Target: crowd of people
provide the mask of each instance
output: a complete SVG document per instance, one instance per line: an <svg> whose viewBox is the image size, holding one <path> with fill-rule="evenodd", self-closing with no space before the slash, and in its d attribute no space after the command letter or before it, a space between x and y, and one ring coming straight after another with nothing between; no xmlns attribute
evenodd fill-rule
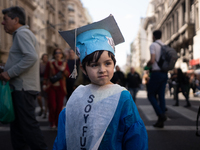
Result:
<svg viewBox="0 0 200 150"><path fill-rule="evenodd" d="M194 95L199 85L199 81L193 73L190 77L183 73L180 68L174 70L169 81L167 72L162 71L158 65L158 61L160 56L160 45L163 45L161 38L162 34L160 30L153 31L153 42L150 47L150 58L145 69L143 78L132 66L126 76L121 70L119 66L114 69L116 63L114 46L125 41L112 15L102 21L87 25L74 30L73 33L77 33L76 35L68 34L69 31L60 33L72 49L68 50L65 54L61 48L56 47L53 51L51 59L48 54L43 54L40 61L38 58L39 54L39 48L35 37L25 24L25 13L23 8L17 6L1 10L4 15L2 24L6 32L13 36L13 44L10 50L8 59L3 70L0 74L0 80L10 82L13 88L12 96L16 119L10 124L12 145L14 149L26 149L29 147L34 150L47 150L43 135L39 127L39 124L35 117L35 101L36 97L40 108L39 116L48 117L50 127L58 130L53 149L104 149L131 149L148 149L148 137L146 129L137 109L136 104L136 97L142 83L146 85L148 98L154 109L158 117L157 122L152 126L162 128L167 118L165 114L166 109L165 100L165 88L168 81L169 87L174 89L173 93L176 101L175 106L179 106L179 102L178 93L182 92L186 100L186 107L190 107L189 94L189 89L192 88ZM68 39L73 39L76 38L77 55L75 54L74 41ZM72 74L76 78L71 78Z"/></svg>
<svg viewBox="0 0 200 150"><path fill-rule="evenodd" d="M68 50L65 54L61 48L55 48L52 54L52 58L49 58L47 54L43 54L41 59L40 68L40 79L41 91L38 96L37 98L39 106L40 106L40 110L38 115L41 116L43 115L43 118L46 118L48 109L48 120L49 118L50 127L53 129L57 127L58 119L59 114L63 108L65 104L73 92L76 87L79 86L76 84L84 84L83 80L83 78L81 82L78 76L77 79L68 77L72 74L74 68L75 62L76 60L76 65L79 73L79 67L80 61L78 57L77 57L72 49ZM62 77L57 81L53 83L52 83L50 79L51 77L56 75L60 70L62 73ZM80 83L77 83L76 80L79 80ZM82 74L78 75L82 77Z"/></svg>
<svg viewBox="0 0 200 150"><path fill-rule="evenodd" d="M40 69L40 79L41 91L37 97L38 103L40 107L39 116L43 116L43 118L47 118L47 109L49 113L49 120L51 128L56 128L57 126L59 113L60 113L63 107L73 92L79 85L86 85L90 83L89 78L83 74L80 68L80 60L72 49L69 50L64 54L61 48L55 48L52 55L54 57L49 59L47 54L43 54L41 58ZM123 73L118 65L115 67L115 71L113 76L110 81L115 84L118 84L128 89L135 103L136 101L136 97L137 93L141 87L142 81L141 76L136 72L134 67L130 67L130 72L128 72L127 76ZM51 76L56 75L60 70L65 71L62 78L58 81L52 84L50 80L49 80ZM76 78L77 79L69 77L71 73L72 74L76 60L76 63L78 75ZM64 101L64 97L65 99L66 101Z"/></svg>
<svg viewBox="0 0 200 150"><path fill-rule="evenodd" d="M136 103L136 97L137 93L141 87L142 81L141 77L138 72L136 72L134 67L131 67L129 72L128 72L127 76L121 71L119 66L118 65L114 68L116 68L116 72L115 70L114 75L112 79L111 80L114 84L118 84L122 86L127 88L132 96L133 99Z"/></svg>
<svg viewBox="0 0 200 150"><path fill-rule="evenodd" d="M186 100L186 104L185 107L189 107L191 106L190 102L189 102L190 90L192 90L193 97L194 97L198 96L196 94L199 90L200 88L199 83L199 79L197 78L197 74L196 74L193 72L190 73L184 72L179 68L174 68L169 74L168 85L170 96L173 96L174 100L176 100L176 104L175 102L174 106L179 106L179 98L178 96L180 92L182 93Z"/></svg>

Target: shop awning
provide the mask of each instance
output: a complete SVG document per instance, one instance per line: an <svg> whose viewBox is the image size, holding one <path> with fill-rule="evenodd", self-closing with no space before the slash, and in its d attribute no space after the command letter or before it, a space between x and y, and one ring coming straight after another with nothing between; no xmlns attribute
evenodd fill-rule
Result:
<svg viewBox="0 0 200 150"><path fill-rule="evenodd" d="M196 59L193 59L189 61L190 66L192 66L200 64L200 58Z"/></svg>

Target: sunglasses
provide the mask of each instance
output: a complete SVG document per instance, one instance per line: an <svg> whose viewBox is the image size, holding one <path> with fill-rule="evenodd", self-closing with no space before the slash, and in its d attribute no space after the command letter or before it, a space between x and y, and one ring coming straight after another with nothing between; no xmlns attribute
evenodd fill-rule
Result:
<svg viewBox="0 0 200 150"><path fill-rule="evenodd" d="M55 52L55 54L62 54L62 52Z"/></svg>

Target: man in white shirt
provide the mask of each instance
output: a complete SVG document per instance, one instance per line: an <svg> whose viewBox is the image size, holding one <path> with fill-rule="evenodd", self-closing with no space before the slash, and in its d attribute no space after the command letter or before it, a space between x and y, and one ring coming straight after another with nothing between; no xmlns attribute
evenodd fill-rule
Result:
<svg viewBox="0 0 200 150"><path fill-rule="evenodd" d="M163 45L162 41L160 40L162 36L162 32L159 30L155 30L153 33L153 41L154 41L150 46L150 59L147 64L148 67L152 66L152 70L149 82L148 89L148 98L152 105L158 117L158 121L153 125L154 127L163 128L164 126L164 120L165 122L167 118L165 115L165 89L168 77L167 76L167 72L162 71L158 65L158 63L161 53L161 48L160 44ZM158 95L158 99L157 100L156 95Z"/></svg>

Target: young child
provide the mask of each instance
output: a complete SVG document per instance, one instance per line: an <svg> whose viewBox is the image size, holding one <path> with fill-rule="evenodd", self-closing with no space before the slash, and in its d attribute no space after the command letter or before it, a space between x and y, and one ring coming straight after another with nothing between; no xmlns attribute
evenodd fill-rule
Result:
<svg viewBox="0 0 200 150"><path fill-rule="evenodd" d="M74 50L74 41L76 41L77 52L80 58L82 71L87 75L91 82L91 84L85 86L81 85L75 89L66 106L59 115L59 119L57 135L54 143L53 150L75 150L79 149L86 150L103 150L107 149L112 150L144 150L148 149L148 136L143 122L139 114L136 106L129 92L125 88L113 83L110 81L113 76L114 68L116 62L114 54L114 43L118 44L125 41L112 15L103 20L87 25L72 31L66 31L60 32L61 35ZM77 33L76 37L69 37Z"/></svg>

